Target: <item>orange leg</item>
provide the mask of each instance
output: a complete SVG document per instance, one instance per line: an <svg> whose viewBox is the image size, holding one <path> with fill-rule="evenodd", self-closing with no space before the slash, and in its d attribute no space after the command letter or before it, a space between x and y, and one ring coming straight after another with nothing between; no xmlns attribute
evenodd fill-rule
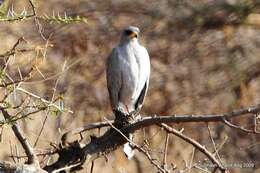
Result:
<svg viewBox="0 0 260 173"><path fill-rule="evenodd" d="M127 113L129 114L130 113L127 105L125 105Z"/></svg>

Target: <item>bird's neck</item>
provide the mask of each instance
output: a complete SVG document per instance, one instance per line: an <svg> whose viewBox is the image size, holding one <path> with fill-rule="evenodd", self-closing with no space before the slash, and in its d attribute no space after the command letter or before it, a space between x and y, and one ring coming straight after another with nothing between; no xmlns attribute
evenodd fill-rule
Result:
<svg viewBox="0 0 260 173"><path fill-rule="evenodd" d="M134 39L128 40L121 40L120 42L120 46L130 45L131 46L139 45L138 41L135 37Z"/></svg>

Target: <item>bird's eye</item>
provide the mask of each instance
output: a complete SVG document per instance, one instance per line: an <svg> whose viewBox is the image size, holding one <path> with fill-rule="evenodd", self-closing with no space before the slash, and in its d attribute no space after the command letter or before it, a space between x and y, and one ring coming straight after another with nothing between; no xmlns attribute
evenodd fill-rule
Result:
<svg viewBox="0 0 260 173"><path fill-rule="evenodd" d="M125 34L127 35L131 35L132 33L132 31L130 30L125 30Z"/></svg>

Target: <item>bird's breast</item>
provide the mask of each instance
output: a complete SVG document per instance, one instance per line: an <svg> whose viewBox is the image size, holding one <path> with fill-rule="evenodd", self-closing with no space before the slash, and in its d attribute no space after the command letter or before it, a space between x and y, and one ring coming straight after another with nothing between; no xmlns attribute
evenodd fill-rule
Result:
<svg viewBox="0 0 260 173"><path fill-rule="evenodd" d="M140 66L139 61L136 56L135 50L134 49L130 47L126 47L125 49L121 49L119 53L120 54L119 59L119 67L122 75L122 86L120 92L120 100L123 104L128 105L129 109L134 108L134 104L136 101L138 97L138 93L140 86Z"/></svg>

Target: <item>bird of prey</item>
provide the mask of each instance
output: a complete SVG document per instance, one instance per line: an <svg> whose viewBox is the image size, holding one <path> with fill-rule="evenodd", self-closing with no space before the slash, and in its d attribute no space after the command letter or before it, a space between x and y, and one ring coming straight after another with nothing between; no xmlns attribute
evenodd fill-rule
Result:
<svg viewBox="0 0 260 173"><path fill-rule="evenodd" d="M132 26L130 26L123 30L120 42L118 46L113 49L110 55L107 60L107 85L109 93L111 106L113 111L121 111L127 114L131 113L133 111L139 110L142 106L148 87L149 83L150 69L150 61L148 53L145 47L139 44L138 40L140 32L139 28Z"/></svg>
<svg viewBox="0 0 260 173"><path fill-rule="evenodd" d="M133 112L137 112L141 109L148 87L149 83L150 71L150 60L149 55L145 47L139 44L138 39L140 35L140 31L138 27L130 26L123 30L121 35L121 39L117 47L114 48L111 53L107 60L107 86L108 88L111 106L114 112L115 116L117 111L122 112L126 115L130 114Z"/></svg>

